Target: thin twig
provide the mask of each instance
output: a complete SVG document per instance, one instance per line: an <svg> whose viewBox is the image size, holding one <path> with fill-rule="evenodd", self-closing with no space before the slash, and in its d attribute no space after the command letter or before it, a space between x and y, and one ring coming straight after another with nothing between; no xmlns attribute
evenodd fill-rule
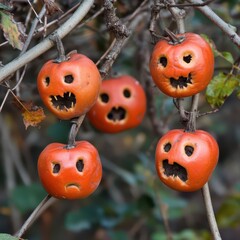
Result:
<svg viewBox="0 0 240 240"><path fill-rule="evenodd" d="M56 199L51 197L50 195L47 195L34 210L29 217L22 226L20 230L15 234L15 237L20 238L22 237L27 230L40 215L45 209L46 211L46 207L49 207L49 204L46 203L50 202L52 205L54 203ZM51 199L51 202L50 201Z"/></svg>
<svg viewBox="0 0 240 240"><path fill-rule="evenodd" d="M149 1L150 0L144 0L136 10L129 16L123 21L126 22L126 23L133 20L137 15L141 13L142 9L143 11L145 6Z"/></svg>
<svg viewBox="0 0 240 240"><path fill-rule="evenodd" d="M190 132L194 132L196 129L196 121L198 113L198 106L200 93L198 93L192 97L191 111L189 112L187 124L185 130Z"/></svg>
<svg viewBox="0 0 240 240"><path fill-rule="evenodd" d="M115 8L110 0L105 0L104 2L105 16L106 26L107 24L108 29L114 36L113 42L112 42L110 47L109 47L104 55L104 58L102 58L98 61L98 65L101 65L99 70L103 79L107 76L114 62L118 56L122 49L129 39L131 35L131 31L128 29L131 29L137 26L141 20L145 17L145 14L142 14L136 15L136 12L140 12L139 9L143 6L141 3L140 7L135 10L133 14L136 16L127 26L127 24L123 24L122 22L117 16L115 12ZM131 19L131 15L129 18Z"/></svg>
<svg viewBox="0 0 240 240"><path fill-rule="evenodd" d="M203 186L202 191L202 192L206 209L207 213L207 216L209 224L214 240L220 240L222 239L219 231L218 226L216 221L212 204L209 188L208 183L207 183Z"/></svg>
<svg viewBox="0 0 240 240"><path fill-rule="evenodd" d="M94 14L82 23L77 26L77 28L80 28L87 24L87 23L91 21L100 15L104 12L104 8L102 8Z"/></svg>
<svg viewBox="0 0 240 240"><path fill-rule="evenodd" d="M175 7L179 8L190 7L202 7L208 5L214 1L216 0L208 0L202 3L188 4L185 3L181 4L173 3L175 4L160 4L160 6L168 8Z"/></svg>
<svg viewBox="0 0 240 240"><path fill-rule="evenodd" d="M114 38L111 44L107 50L105 52L96 63L97 66L104 60L109 53L114 47L116 43L117 39L115 38Z"/></svg>
<svg viewBox="0 0 240 240"><path fill-rule="evenodd" d="M41 27L36 30L36 35L37 35L42 32L45 32L47 28L48 28L53 25L58 23L74 11L79 7L80 3L77 3L77 4L67 11L60 16L58 16L60 17L52 21L47 24L46 25L46 21L45 20L44 26Z"/></svg>
<svg viewBox="0 0 240 240"><path fill-rule="evenodd" d="M27 65L25 65L22 73L20 77L18 82L17 83L12 89L8 89L0 106L0 114L2 111L2 109L6 101L9 94L10 93L11 93L16 89L18 88L22 81L26 71ZM9 87L6 83L7 86L4 87L10 88ZM2 86L4 86L3 84Z"/></svg>
<svg viewBox="0 0 240 240"><path fill-rule="evenodd" d="M35 10L32 5L30 1L28 0L27 1L30 6L36 17L37 19L38 17L39 22L42 23L41 18L40 18Z"/></svg>
<svg viewBox="0 0 240 240"><path fill-rule="evenodd" d="M160 16L160 11L161 9L160 4L160 0L155 0L151 10L151 17L149 29L152 39L152 43L155 44L157 43L155 42L157 42L159 38L159 34L156 33L156 24Z"/></svg>
<svg viewBox="0 0 240 240"><path fill-rule="evenodd" d="M222 19L208 6L203 6L199 7L195 7L207 17L217 26L230 38L233 43L239 47L240 47L240 37L237 33L236 31L236 27L232 26L228 23L227 23ZM205 3L201 0L187 0L192 4L202 4Z"/></svg>
<svg viewBox="0 0 240 240"><path fill-rule="evenodd" d="M34 34L36 28L38 23L44 15L46 12L46 6L44 5L41 10L38 16L33 20L30 31L29 31L27 39L24 44L23 48L20 54L20 56L24 54L29 46L30 43Z"/></svg>
<svg viewBox="0 0 240 240"><path fill-rule="evenodd" d="M175 19L177 24L178 30L179 33L182 34L180 33L185 33L185 25L184 20L186 16L186 13L184 9L180 9L175 7L170 7L172 8L169 8L170 13L171 12ZM173 0L168 0L168 3L175 5L175 1Z"/></svg>

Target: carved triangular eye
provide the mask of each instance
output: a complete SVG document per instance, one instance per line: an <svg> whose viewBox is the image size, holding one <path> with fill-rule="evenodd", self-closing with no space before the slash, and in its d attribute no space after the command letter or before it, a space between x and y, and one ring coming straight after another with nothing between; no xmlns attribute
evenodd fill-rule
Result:
<svg viewBox="0 0 240 240"><path fill-rule="evenodd" d="M53 163L53 169L52 170L54 174L55 174L59 173L60 169L61 169L61 167L59 163Z"/></svg>
<svg viewBox="0 0 240 240"><path fill-rule="evenodd" d="M79 172L82 172L84 167L84 164L82 159L78 160L76 163L76 167Z"/></svg>

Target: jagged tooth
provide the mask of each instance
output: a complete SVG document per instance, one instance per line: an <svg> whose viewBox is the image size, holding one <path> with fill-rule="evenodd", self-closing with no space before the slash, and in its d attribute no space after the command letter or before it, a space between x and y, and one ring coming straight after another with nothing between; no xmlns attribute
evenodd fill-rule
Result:
<svg viewBox="0 0 240 240"><path fill-rule="evenodd" d="M71 97L71 94L73 93L69 92L68 96Z"/></svg>
<svg viewBox="0 0 240 240"><path fill-rule="evenodd" d="M68 109L65 105L64 108L67 112L68 110Z"/></svg>
<svg viewBox="0 0 240 240"><path fill-rule="evenodd" d="M57 95L56 97L55 95L53 96L56 101L58 101Z"/></svg>
<svg viewBox="0 0 240 240"><path fill-rule="evenodd" d="M58 106L56 106L57 110L60 110L60 107Z"/></svg>
<svg viewBox="0 0 240 240"><path fill-rule="evenodd" d="M74 106L74 102L71 102L71 108L75 107Z"/></svg>

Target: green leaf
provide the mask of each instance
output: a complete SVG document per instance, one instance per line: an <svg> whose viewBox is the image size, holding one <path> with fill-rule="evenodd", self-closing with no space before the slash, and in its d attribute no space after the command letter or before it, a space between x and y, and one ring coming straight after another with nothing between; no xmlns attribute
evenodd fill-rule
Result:
<svg viewBox="0 0 240 240"><path fill-rule="evenodd" d="M239 226L240 222L240 195L239 193L231 195L228 199L225 200L220 208L217 213L216 218L217 216L217 221L220 227L227 228L231 227L235 227Z"/></svg>
<svg viewBox="0 0 240 240"><path fill-rule="evenodd" d="M24 44L25 35L24 32L24 28L22 24L20 23L15 22L12 15L8 12L1 10L0 9L0 14L1 22L0 27L2 28L4 35L4 36L12 46L14 48L21 50Z"/></svg>
<svg viewBox="0 0 240 240"><path fill-rule="evenodd" d="M10 200L14 206L15 205L21 212L25 213L25 212L34 210L36 207L43 199L46 195L46 193L42 186L38 183L34 183L28 186L22 185L18 186L14 189L13 190L10 196Z"/></svg>
<svg viewBox="0 0 240 240"><path fill-rule="evenodd" d="M151 239L152 240L166 240L167 238L167 237L166 233L162 230L163 231L156 232L152 234Z"/></svg>
<svg viewBox="0 0 240 240"><path fill-rule="evenodd" d="M209 233L205 231L196 231L191 229L187 229L177 233L173 234L173 239L176 240L196 240L211 239L211 237ZM164 234L164 230L160 230L162 231L158 231L154 233L153 234L151 240L166 240L167 238L167 236L165 232Z"/></svg>
<svg viewBox="0 0 240 240"><path fill-rule="evenodd" d="M8 234L2 233L0 233L0 240L19 240L19 238L14 237Z"/></svg>
<svg viewBox="0 0 240 240"><path fill-rule="evenodd" d="M221 54L224 59L232 64L234 64L234 60L232 54L229 52L221 52Z"/></svg>
<svg viewBox="0 0 240 240"><path fill-rule="evenodd" d="M225 52L221 52L217 49L215 44L207 35L201 34L201 35L210 45L213 51L215 56L217 57L221 57L222 58L233 65L234 63L234 59L231 53L229 52L223 51Z"/></svg>
<svg viewBox="0 0 240 240"><path fill-rule="evenodd" d="M227 75L223 73L219 73L218 75L214 77L208 86L206 92L206 98L208 102L211 106L213 108L217 108L221 107L224 103L227 97L229 97L236 88L237 87L239 86L239 77L234 75L229 74Z"/></svg>
<svg viewBox="0 0 240 240"><path fill-rule="evenodd" d="M126 232L122 231L110 231L109 234L111 240L121 240L125 239L123 240L128 240L129 238Z"/></svg>
<svg viewBox="0 0 240 240"><path fill-rule="evenodd" d="M97 206L90 205L83 208L73 212L69 212L66 216L65 221L65 225L66 229L74 232L78 232L91 228L92 224L98 223L102 217L103 213L101 208Z"/></svg>

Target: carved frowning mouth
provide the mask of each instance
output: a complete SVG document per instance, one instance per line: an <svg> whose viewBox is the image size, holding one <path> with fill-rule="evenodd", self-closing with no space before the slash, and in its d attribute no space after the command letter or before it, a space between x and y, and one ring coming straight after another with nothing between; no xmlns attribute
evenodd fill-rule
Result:
<svg viewBox="0 0 240 240"><path fill-rule="evenodd" d="M170 82L171 86L177 89L178 88L182 89L187 87L189 85L187 84L192 84L192 77L190 72L187 77L180 76L178 79L172 78L170 78Z"/></svg>
<svg viewBox="0 0 240 240"><path fill-rule="evenodd" d="M76 183L70 183L66 185L66 189L73 188L77 188L79 190L80 189L80 185Z"/></svg>
<svg viewBox="0 0 240 240"><path fill-rule="evenodd" d="M186 182L188 179L187 173L186 169L177 163L175 161L173 164L169 164L167 159L163 160L164 175L165 174L166 176L179 177L182 181Z"/></svg>
<svg viewBox="0 0 240 240"><path fill-rule="evenodd" d="M53 105L56 109L61 110L68 111L70 109L75 107L76 102L76 98L74 94L70 92L65 92L63 95L63 97L59 95L51 95L50 98Z"/></svg>
<svg viewBox="0 0 240 240"><path fill-rule="evenodd" d="M112 121L117 122L115 121L120 121L124 119L125 119L126 115L126 110L124 108L120 107L113 107L109 113L108 112L107 118Z"/></svg>

